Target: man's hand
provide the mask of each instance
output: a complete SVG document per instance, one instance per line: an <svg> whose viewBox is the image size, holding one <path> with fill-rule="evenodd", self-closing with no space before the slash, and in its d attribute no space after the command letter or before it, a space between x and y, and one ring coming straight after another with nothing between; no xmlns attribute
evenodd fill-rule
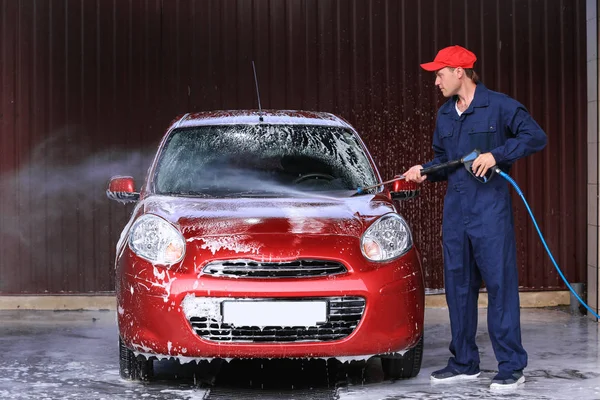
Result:
<svg viewBox="0 0 600 400"><path fill-rule="evenodd" d="M480 177L485 176L489 169L490 168L496 165L496 161L492 154L493 153L488 152L480 155L476 158L472 165L472 170L476 177Z"/></svg>
<svg viewBox="0 0 600 400"><path fill-rule="evenodd" d="M423 169L422 165L415 165L405 172L403 174L404 176L406 181L412 182L421 183L426 180L427 176L425 175L421 175L420 171Z"/></svg>

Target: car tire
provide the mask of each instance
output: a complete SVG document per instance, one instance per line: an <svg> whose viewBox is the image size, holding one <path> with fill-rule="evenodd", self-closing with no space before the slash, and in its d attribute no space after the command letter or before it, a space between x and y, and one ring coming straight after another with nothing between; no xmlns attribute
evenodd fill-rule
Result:
<svg viewBox="0 0 600 400"><path fill-rule="evenodd" d="M384 355L380 357L385 379L390 379L394 380L399 379L406 379L416 377L420 371L421 367L423 352L423 337L422 335L416 346L409 350L403 355L396 354L394 355Z"/></svg>
<svg viewBox="0 0 600 400"><path fill-rule="evenodd" d="M135 381L149 381L153 375L153 359L148 360L142 355L136 357L133 351L126 347L119 336L119 350L120 372L120 376L124 379Z"/></svg>

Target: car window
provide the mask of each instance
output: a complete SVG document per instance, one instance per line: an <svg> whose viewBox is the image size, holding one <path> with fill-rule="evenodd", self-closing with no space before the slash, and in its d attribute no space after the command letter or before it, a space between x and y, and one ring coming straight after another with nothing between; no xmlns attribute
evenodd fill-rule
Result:
<svg viewBox="0 0 600 400"><path fill-rule="evenodd" d="M155 192L161 194L212 196L243 196L284 195L293 192L354 190L358 187L375 184L376 176L356 136L351 131L337 127L290 125L227 125L223 126L207 126L175 129L166 140L154 177Z"/></svg>

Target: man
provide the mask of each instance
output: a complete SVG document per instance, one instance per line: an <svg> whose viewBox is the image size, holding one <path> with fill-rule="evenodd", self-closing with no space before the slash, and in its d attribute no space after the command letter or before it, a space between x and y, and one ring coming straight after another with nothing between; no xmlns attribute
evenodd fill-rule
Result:
<svg viewBox="0 0 600 400"><path fill-rule="evenodd" d="M431 374L432 383L478 378L480 373L478 349L475 340L477 325L477 306L478 294L483 278L489 295L488 318L488 330L498 365L498 374L492 379L491 388L513 388L525 381L523 370L527 364L527 354L521 343L520 314L516 260L516 247L511 202L508 184L504 179L498 178L482 183L462 167L422 176L419 170L444 162L461 158L476 148L482 152L471 165L475 176L482 177L495 165L506 172L516 160L543 149L546 144L546 135L522 105L508 96L489 90L481 83L473 69L477 56L461 46L450 46L439 51L433 62L421 64L422 69L435 72L435 84L449 100L439 109L433 139L434 159L426 164L414 166L404 173L406 180L415 182L447 180L448 184L444 204L443 223L442 227L445 287L451 325L452 339L449 348L452 354L446 367Z"/></svg>

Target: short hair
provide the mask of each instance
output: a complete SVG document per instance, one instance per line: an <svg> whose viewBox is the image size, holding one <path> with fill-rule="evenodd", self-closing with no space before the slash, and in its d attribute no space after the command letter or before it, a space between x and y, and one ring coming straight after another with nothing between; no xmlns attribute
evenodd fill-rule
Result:
<svg viewBox="0 0 600 400"><path fill-rule="evenodd" d="M469 68L468 69L464 69L466 76L471 79L474 83L477 83L479 80L479 78L477 74L473 69Z"/></svg>
<svg viewBox="0 0 600 400"><path fill-rule="evenodd" d="M463 68L464 72L465 70L465 75L469 78L475 83L477 83L479 82L479 78L476 72L471 68ZM452 71L453 71L457 68L455 67L447 67Z"/></svg>

